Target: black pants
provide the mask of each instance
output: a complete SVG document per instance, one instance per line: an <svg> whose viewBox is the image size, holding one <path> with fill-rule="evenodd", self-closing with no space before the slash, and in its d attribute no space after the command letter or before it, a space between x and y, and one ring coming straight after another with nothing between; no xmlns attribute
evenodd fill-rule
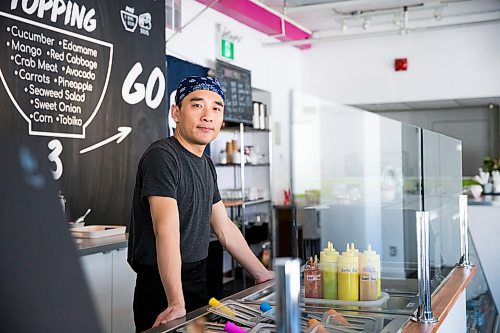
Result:
<svg viewBox="0 0 500 333"><path fill-rule="evenodd" d="M158 315L168 307L167 299L157 266L142 266L137 268L137 276L133 302L134 318L136 328L136 332L141 332L152 327ZM195 310L208 304L208 297L206 285L206 259L192 263L182 263L181 277L186 310L188 312Z"/></svg>

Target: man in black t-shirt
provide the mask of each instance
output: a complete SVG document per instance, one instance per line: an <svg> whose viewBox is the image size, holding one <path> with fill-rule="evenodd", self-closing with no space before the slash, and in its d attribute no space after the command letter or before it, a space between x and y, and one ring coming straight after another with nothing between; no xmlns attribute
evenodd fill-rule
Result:
<svg viewBox="0 0 500 333"><path fill-rule="evenodd" d="M134 296L134 318L137 332L183 316L188 312L208 304L208 298L206 288L205 263L208 252L210 224L221 243L236 260L260 283L273 278L274 274L263 266L252 252L238 229L228 216L219 193L215 168L209 157L204 154L204 148L218 136L223 119L224 95L217 80L209 77L187 77L177 87L176 104L171 107L172 117L176 123L175 136L154 142L146 151L139 162L134 193L130 226L128 261L137 274Z"/></svg>

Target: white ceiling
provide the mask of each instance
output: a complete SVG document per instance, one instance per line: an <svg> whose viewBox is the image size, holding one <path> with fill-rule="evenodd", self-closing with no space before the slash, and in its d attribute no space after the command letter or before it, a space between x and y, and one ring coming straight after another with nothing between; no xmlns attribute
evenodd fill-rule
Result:
<svg viewBox="0 0 500 333"><path fill-rule="evenodd" d="M306 41L278 42L272 43L273 46L288 44L313 44L317 42L332 42L339 40L366 38L388 34L409 33L421 31L430 31L438 29L449 29L459 26L484 24L500 21L500 0L252 0L261 2L279 12L285 17L312 33L311 38ZM465 107L486 107L490 104L500 105L500 97L436 101L426 101L384 104L366 104L357 106L364 109L374 111L439 109Z"/></svg>
<svg viewBox="0 0 500 333"><path fill-rule="evenodd" d="M325 40L357 38L386 33L405 33L433 29L441 29L455 26L479 24L495 21L500 21L500 0L495 0L261 0L259 1L281 13L287 18L312 33L312 37L309 43ZM276 42L276 44L302 44L299 42Z"/></svg>
<svg viewBox="0 0 500 333"><path fill-rule="evenodd" d="M490 97L488 98L483 98L452 100L428 101L409 102L399 103L371 104L367 104L355 105L355 106L368 111L398 111L421 110L443 109L471 107L488 107L490 104L500 106L500 97Z"/></svg>

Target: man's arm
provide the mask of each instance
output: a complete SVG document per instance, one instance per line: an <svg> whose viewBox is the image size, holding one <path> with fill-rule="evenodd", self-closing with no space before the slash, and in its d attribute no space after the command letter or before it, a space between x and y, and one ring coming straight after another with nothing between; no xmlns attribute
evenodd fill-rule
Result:
<svg viewBox="0 0 500 333"><path fill-rule="evenodd" d="M186 312L185 307L185 303L182 290L181 273L181 268L182 264L180 252L180 242L179 215L176 199L167 197L152 196L148 197L156 240L156 247L158 267L167 298L168 302L168 308L158 315L153 327L174 319L185 316Z"/></svg>
<svg viewBox="0 0 500 333"><path fill-rule="evenodd" d="M255 279L258 284L274 278L274 273L267 270L252 252L237 226L229 218L225 207L221 200L219 202L213 205L212 208L211 224L213 229L222 245Z"/></svg>

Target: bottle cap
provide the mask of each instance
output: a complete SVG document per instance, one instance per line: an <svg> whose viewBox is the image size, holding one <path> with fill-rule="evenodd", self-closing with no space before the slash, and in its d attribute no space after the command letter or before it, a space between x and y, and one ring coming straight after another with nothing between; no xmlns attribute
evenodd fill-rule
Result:
<svg viewBox="0 0 500 333"><path fill-rule="evenodd" d="M349 264L357 264L358 262L358 257L355 253L351 252L350 247L349 249L349 244L347 244L346 249L345 253L344 251L339 257L338 255L338 261L340 265L340 263Z"/></svg>
<svg viewBox="0 0 500 333"><path fill-rule="evenodd" d="M367 250L366 250L362 253L365 255L377 255L376 251L372 250L371 246L369 243Z"/></svg>
<svg viewBox="0 0 500 333"><path fill-rule="evenodd" d="M350 252L355 253L357 255L359 255L359 250L355 248L354 243L351 243Z"/></svg>
<svg viewBox="0 0 500 333"><path fill-rule="evenodd" d="M365 270L364 266L368 265L375 268L375 269L379 271L380 269L380 255L377 254L376 251L372 250L371 245L368 245L368 249L363 252L359 257L359 262L360 270Z"/></svg>
<svg viewBox="0 0 500 333"><path fill-rule="evenodd" d="M305 269L309 269L308 270L316 268L314 266L314 262L313 257L310 257L308 261L307 259L305 266Z"/></svg>
<svg viewBox="0 0 500 333"><path fill-rule="evenodd" d="M268 302L262 302L260 305L260 309L262 312L266 312L272 309L272 308Z"/></svg>
<svg viewBox="0 0 500 333"><path fill-rule="evenodd" d="M323 263L328 263L335 262L337 261L337 257L340 255L339 252L334 249L333 244L333 243L329 241L326 248L320 253L320 262Z"/></svg>

